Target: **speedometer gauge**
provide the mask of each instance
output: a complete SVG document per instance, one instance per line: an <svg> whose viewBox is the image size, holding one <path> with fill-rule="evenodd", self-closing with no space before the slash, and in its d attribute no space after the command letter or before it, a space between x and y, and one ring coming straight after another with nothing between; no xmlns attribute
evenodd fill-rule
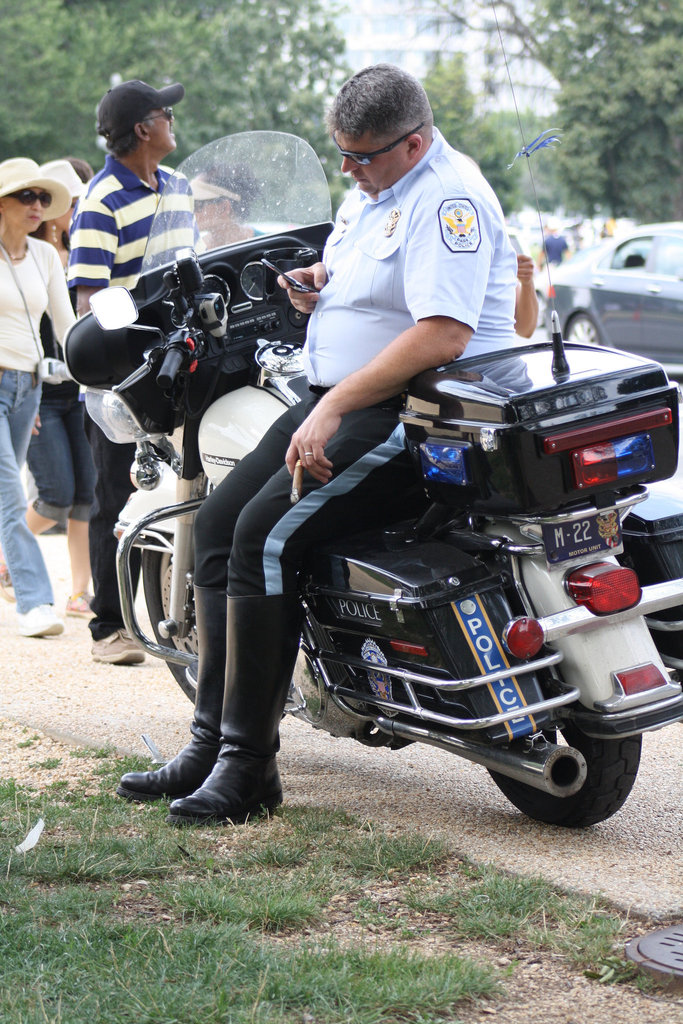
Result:
<svg viewBox="0 0 683 1024"><path fill-rule="evenodd" d="M264 299L264 268L260 262L252 262L245 265L240 276L240 282L242 289L246 296L253 300L260 301Z"/></svg>

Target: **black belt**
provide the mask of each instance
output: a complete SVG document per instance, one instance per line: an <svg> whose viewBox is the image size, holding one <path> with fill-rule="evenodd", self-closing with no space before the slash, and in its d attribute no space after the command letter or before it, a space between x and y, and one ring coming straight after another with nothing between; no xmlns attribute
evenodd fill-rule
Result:
<svg viewBox="0 0 683 1024"><path fill-rule="evenodd" d="M407 393L403 392L398 395L387 398L377 403L373 407L387 409L399 409L403 407ZM309 384L309 391L317 397L321 397L331 390L331 387L325 387L317 385Z"/></svg>

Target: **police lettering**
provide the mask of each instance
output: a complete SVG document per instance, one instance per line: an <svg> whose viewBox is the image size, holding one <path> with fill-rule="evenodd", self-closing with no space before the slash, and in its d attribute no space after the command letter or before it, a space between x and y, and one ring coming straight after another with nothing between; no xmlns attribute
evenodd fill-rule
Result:
<svg viewBox="0 0 683 1024"><path fill-rule="evenodd" d="M363 603L347 599L337 599L339 613L346 616L356 618L381 622L381 617L376 607L369 603Z"/></svg>
<svg viewBox="0 0 683 1024"><path fill-rule="evenodd" d="M497 656L492 657L493 643L492 639L489 635L485 633L479 636L476 634L484 627L484 623L482 619L473 617L466 620L466 624L471 634L474 641L474 645L480 657L485 668L489 671L493 671L503 666L500 659L499 652L495 652Z"/></svg>

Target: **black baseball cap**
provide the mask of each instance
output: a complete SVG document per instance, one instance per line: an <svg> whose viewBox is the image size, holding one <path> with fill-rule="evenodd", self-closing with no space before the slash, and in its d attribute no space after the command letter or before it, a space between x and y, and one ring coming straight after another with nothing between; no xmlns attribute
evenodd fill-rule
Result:
<svg viewBox="0 0 683 1024"><path fill-rule="evenodd" d="M100 102L97 111L97 131L111 143L133 129L134 125L142 121L154 109L174 106L184 97L185 90L181 84L176 83L157 90L141 80L129 80L109 89Z"/></svg>

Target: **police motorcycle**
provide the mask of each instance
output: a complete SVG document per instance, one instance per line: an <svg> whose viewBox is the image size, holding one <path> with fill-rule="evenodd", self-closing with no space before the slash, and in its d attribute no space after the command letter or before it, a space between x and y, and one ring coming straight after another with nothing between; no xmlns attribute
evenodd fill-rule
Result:
<svg viewBox="0 0 683 1024"><path fill-rule="evenodd" d="M312 552L299 583L305 614L299 658L285 711L334 735L392 751L413 742L428 743L483 766L506 797L531 819L578 828L605 820L623 805L637 778L643 733L682 721L683 505L665 486L652 498L646 486L673 476L678 458L678 394L658 363L618 351L562 342L558 331L550 344L521 342L507 351L457 361L421 374L410 383L401 416L408 446L425 489L425 512L417 521L398 520L382 530L354 532ZM118 565L124 620L145 651L163 659L190 698L197 653L193 607L193 517L205 496L256 443L275 418L304 392L300 355L306 324L262 259L284 271L316 261L331 227L329 194L323 171L310 146L292 135L254 131L211 142L181 164L162 195L134 300L121 288L98 292L96 310L73 326L64 345L69 371L85 387L89 412L114 441L136 440L135 493L121 514ZM129 564L132 549L141 548L144 597L153 637L139 620ZM175 248L192 191L199 231L194 248ZM220 227L228 204L247 228ZM215 198L200 212L200 194Z"/></svg>

